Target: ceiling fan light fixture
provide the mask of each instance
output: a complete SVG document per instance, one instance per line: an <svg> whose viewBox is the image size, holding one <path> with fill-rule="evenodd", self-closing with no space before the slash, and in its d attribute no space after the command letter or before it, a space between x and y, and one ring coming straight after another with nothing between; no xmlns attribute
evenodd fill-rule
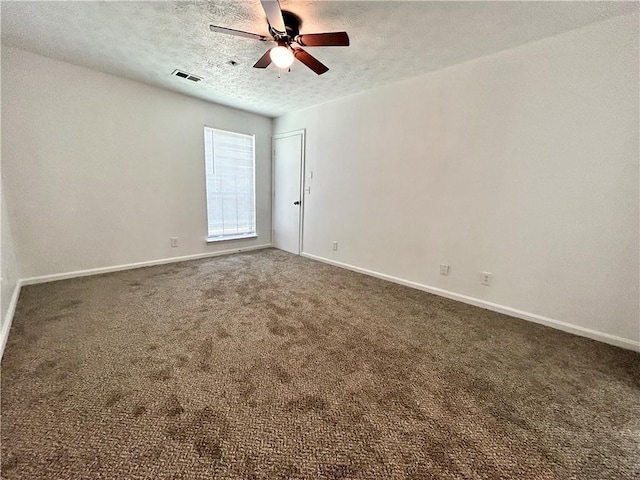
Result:
<svg viewBox="0 0 640 480"><path fill-rule="evenodd" d="M270 57L273 63L278 67L284 69L289 68L292 64L294 60L294 56L290 49L284 46L280 45L275 47L271 49L270 53Z"/></svg>

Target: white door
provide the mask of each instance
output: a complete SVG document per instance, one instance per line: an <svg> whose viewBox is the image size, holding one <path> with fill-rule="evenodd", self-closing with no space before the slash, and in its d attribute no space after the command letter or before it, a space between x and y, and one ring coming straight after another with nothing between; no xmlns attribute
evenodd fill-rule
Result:
<svg viewBox="0 0 640 480"><path fill-rule="evenodd" d="M304 149L304 130L274 136L273 175L273 236L272 240L274 247L299 255L301 251L302 233L301 229L302 221L303 198L302 191L302 180Z"/></svg>

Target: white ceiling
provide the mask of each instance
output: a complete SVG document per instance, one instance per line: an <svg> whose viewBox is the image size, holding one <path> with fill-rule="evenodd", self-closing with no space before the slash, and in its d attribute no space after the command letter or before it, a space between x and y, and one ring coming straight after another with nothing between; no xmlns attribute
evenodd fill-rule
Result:
<svg viewBox="0 0 640 480"><path fill-rule="evenodd" d="M282 8L294 12L303 19L301 33L347 30L351 40L351 47L311 47L307 50L328 66L330 71L319 77L298 62L279 78L273 65L265 70L252 69L253 65L271 44L255 40L209 32L209 23L268 35L266 19L259 0L217 0L213 1L125 2L26 2L2 1L0 5L2 43L104 72L154 85L218 103L274 117L278 115L475 58L563 32L614 16L638 10L637 2L549 2L307 1L280 0ZM196 83L169 75L177 68L202 77L203 81Z"/></svg>

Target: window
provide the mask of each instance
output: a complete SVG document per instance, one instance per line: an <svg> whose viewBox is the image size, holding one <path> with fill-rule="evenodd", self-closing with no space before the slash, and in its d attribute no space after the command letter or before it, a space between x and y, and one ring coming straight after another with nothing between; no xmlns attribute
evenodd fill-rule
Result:
<svg viewBox="0 0 640 480"><path fill-rule="evenodd" d="M208 242L251 237L256 237L255 204L255 175L254 136L204 127L205 145L207 215L208 225Z"/></svg>

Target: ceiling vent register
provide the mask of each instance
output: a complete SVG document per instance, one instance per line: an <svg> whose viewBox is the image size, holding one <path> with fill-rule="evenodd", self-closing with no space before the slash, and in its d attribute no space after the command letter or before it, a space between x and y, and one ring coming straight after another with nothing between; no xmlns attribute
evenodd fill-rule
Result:
<svg viewBox="0 0 640 480"><path fill-rule="evenodd" d="M196 82L200 82L203 78L177 69L172 72L173 77L174 76L175 76Z"/></svg>

